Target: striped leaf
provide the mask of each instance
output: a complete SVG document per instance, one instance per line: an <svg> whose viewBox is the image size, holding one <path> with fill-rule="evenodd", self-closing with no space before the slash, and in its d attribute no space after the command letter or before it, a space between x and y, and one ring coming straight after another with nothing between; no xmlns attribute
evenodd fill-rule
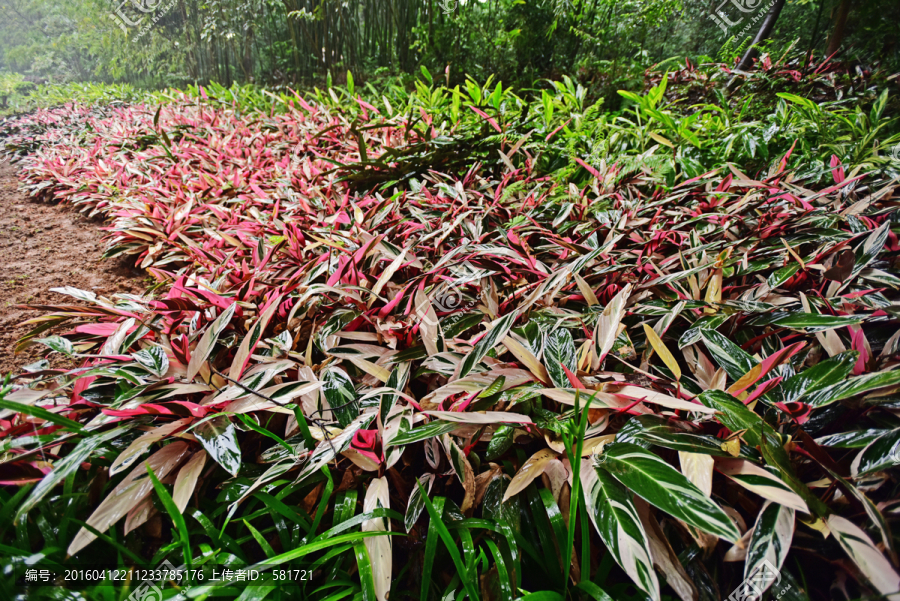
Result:
<svg viewBox="0 0 900 601"><path fill-rule="evenodd" d="M772 502L803 512L808 512L807 505L799 495L792 491L790 487L777 476L763 468L743 459L722 459L716 458L716 469L738 484Z"/></svg>
<svg viewBox="0 0 900 601"><path fill-rule="evenodd" d="M900 368L892 371L873 373L843 380L808 395L805 402L816 408L824 407L838 401L881 388L900 384Z"/></svg>
<svg viewBox="0 0 900 601"><path fill-rule="evenodd" d="M756 362L750 355L717 331L704 329L699 332L707 348L716 361L733 380L737 381L742 376L753 368Z"/></svg>
<svg viewBox="0 0 900 601"><path fill-rule="evenodd" d="M596 456L595 462L643 499L679 519L703 531L733 542L740 538L740 534L734 524L724 511L685 476L659 457L637 445L619 442L606 445L602 453Z"/></svg>
<svg viewBox="0 0 900 601"><path fill-rule="evenodd" d="M883 543L895 565L897 564L897 555L889 524L876 504L858 488L836 473L829 469L830 475L835 479L862 504L870 520L877 528Z"/></svg>
<svg viewBox="0 0 900 601"><path fill-rule="evenodd" d="M464 358L461 364L457 378L462 378L469 374L472 370L484 357L492 349L506 336L519 313L513 312L494 321L492 327L481 339Z"/></svg>
<svg viewBox="0 0 900 601"><path fill-rule="evenodd" d="M900 464L900 428L889 431L873 440L858 453L851 464L851 474L855 477L888 468Z"/></svg>
<svg viewBox="0 0 900 601"><path fill-rule="evenodd" d="M893 567L864 531L845 518L835 515L830 515L827 520L827 524L831 532L842 548L876 590L884 595L890 595L888 599L898 599L900 590L900 577Z"/></svg>
<svg viewBox="0 0 900 601"><path fill-rule="evenodd" d="M596 371L607 354L612 348L617 338L619 325L625 314L625 307L632 290L632 284L627 284L606 306L599 319L593 336L594 350L592 357L592 370Z"/></svg>
<svg viewBox="0 0 900 601"><path fill-rule="evenodd" d="M766 562L777 570L781 569L790 547L794 531L795 509L767 501L756 520L748 547L744 573L745 580L762 568ZM763 593L772 583L772 581L761 583Z"/></svg>
<svg viewBox="0 0 900 601"><path fill-rule="evenodd" d="M603 469L596 469L586 461L581 464L580 474L587 511L598 534L617 562L637 586L655 600L660 599L660 588L652 563L649 540L627 489Z"/></svg>
<svg viewBox="0 0 900 601"><path fill-rule="evenodd" d="M404 524L406 532L410 532L424 509L425 506L423 497L430 493L434 480L434 474L429 474L424 475L418 479L422 486L421 488L417 486L411 492L408 502L404 518Z"/></svg>
<svg viewBox="0 0 900 601"><path fill-rule="evenodd" d="M562 366L564 366L572 372L576 372L576 365L577 361L575 345L572 336L568 330L560 328L548 333L544 354L547 371L552 382L557 388L564 388L571 385Z"/></svg>
<svg viewBox="0 0 900 601"><path fill-rule="evenodd" d="M192 380L211 353L216 342L221 333L230 322L237 306L237 303L233 303L215 319L212 323L206 330L197 345L191 353L190 359L186 375L186 380Z"/></svg>
<svg viewBox="0 0 900 601"><path fill-rule="evenodd" d="M386 601L390 590L392 578L392 546L390 536L374 536L365 538L364 542L371 565L375 591L377 601ZM385 476L371 481L366 492L363 509L363 513L369 513L381 508L390 509L388 480ZM389 520L385 518L375 518L364 522L361 527L362 532L385 532L390 530Z"/></svg>

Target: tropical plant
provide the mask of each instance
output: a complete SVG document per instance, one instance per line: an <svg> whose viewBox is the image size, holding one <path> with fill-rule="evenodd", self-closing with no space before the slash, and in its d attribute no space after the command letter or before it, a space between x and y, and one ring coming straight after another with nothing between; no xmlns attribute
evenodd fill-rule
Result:
<svg viewBox="0 0 900 601"><path fill-rule="evenodd" d="M65 371L38 365L12 379L0 402L0 537L3 590L35 598L69 593L25 582L27 569L74 575L86 598L127 597L136 584L93 568L177 566L161 583L166 598L228 596L246 599L527 599L724 598L748 582L782 598L828 597L833 573L849 596L894 595L900 588L891 522L896 506L898 343L894 162L877 168L855 150L893 132L886 95L864 117L785 98L777 116L813 140L806 145L773 137L761 167L743 170L748 154L722 154L723 133L745 125L730 105L684 114L666 96L668 77L621 115L602 114L573 80L562 80L533 104L493 81L443 87L425 70L411 95L398 85L364 96L353 84L302 95L215 86L157 95L158 104L56 107L3 123L6 150L19 160L27 191L109 219L107 257L129 256L157 280L147 294L102 296L68 287L56 289L75 301L41 309L22 345L40 344L80 365ZM797 170L827 151L808 128L823 126L850 130L846 158L828 155L827 184L798 183ZM235 580L236 568L257 574L252 582Z"/></svg>

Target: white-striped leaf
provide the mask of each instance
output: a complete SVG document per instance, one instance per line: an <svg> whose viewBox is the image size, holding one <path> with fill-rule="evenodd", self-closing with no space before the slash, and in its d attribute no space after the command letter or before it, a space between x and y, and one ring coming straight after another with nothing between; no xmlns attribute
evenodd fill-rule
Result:
<svg viewBox="0 0 900 601"><path fill-rule="evenodd" d="M422 490L416 485L411 492L404 518L404 526L409 533L421 514L425 505ZM425 496L430 493L434 480L434 474L428 473L418 479L425 491Z"/></svg>
<svg viewBox="0 0 900 601"><path fill-rule="evenodd" d="M162 480L183 461L189 449L188 444L183 441L177 441L162 448L132 470L113 490L96 509L87 520L86 524L103 533L113 524L123 517L149 495L153 489L152 481L147 476L147 466ZM74 555L97 537L85 528L81 528L67 550L67 555Z"/></svg>
<svg viewBox="0 0 900 601"><path fill-rule="evenodd" d="M364 543L369 556L377 601L386 601L390 590L392 570L392 548L390 536L372 536L364 539ZM372 480L367 490L363 509L364 513L369 513L379 508L390 508L388 480L385 476ZM363 522L361 529L364 532L389 531L389 520L385 518L375 518Z"/></svg>
<svg viewBox="0 0 900 601"><path fill-rule="evenodd" d="M807 395L805 401L813 407L818 408L829 405L835 402L868 392L877 389L900 384L900 368L895 370L872 373L843 380L837 383Z"/></svg>
<svg viewBox="0 0 900 601"><path fill-rule="evenodd" d="M184 466L180 468L174 484L172 496L174 502L179 511L183 513L195 488L199 477L206 463L207 454L205 450L200 450L192 456Z"/></svg>
<svg viewBox="0 0 900 601"><path fill-rule="evenodd" d="M888 432L869 443L854 459L851 465L851 473L853 477L885 469L900 464L900 428Z"/></svg>
<svg viewBox="0 0 900 601"><path fill-rule="evenodd" d="M601 469L595 469L588 460L581 463L581 482L587 510L593 524L600 537L617 562L639 588L645 592L655 601L660 599L660 588L653 566L649 544L649 540L627 489L607 472Z"/></svg>
<svg viewBox="0 0 900 601"><path fill-rule="evenodd" d="M625 306L632 290L632 284L627 284L606 306L599 319L593 336L594 350L592 357L592 370L596 371L600 366L601 362L612 348L618 335L619 325L625 314Z"/></svg>
<svg viewBox="0 0 900 601"><path fill-rule="evenodd" d="M900 599L900 577L893 567L864 531L845 518L835 515L830 515L827 520L827 524L831 532L842 548L853 561L876 590L884 595L888 595L888 599Z"/></svg>
<svg viewBox="0 0 900 601"><path fill-rule="evenodd" d="M723 335L714 330L701 330L701 336L707 348L715 360L735 382L752 369L757 362L750 355Z"/></svg>
<svg viewBox="0 0 900 601"><path fill-rule="evenodd" d="M716 469L743 487L761 496L766 499L802 512L809 512L806 503L784 482L777 476L763 468L743 459L728 459L716 458Z"/></svg>
<svg viewBox="0 0 900 601"><path fill-rule="evenodd" d="M132 355L136 362L146 369L152 374L158 377L163 377L169 368L169 360L162 346L154 345L137 352Z"/></svg>
<svg viewBox="0 0 900 601"><path fill-rule="evenodd" d="M238 303L234 303L218 316L206 330L197 345L191 353L186 375L187 380L191 381L199 371L203 363L209 356L217 340L221 333L231 320Z"/></svg>
<svg viewBox="0 0 900 601"><path fill-rule="evenodd" d="M790 547L794 531L795 509L767 501L756 520L748 547L744 575L745 581L767 562L778 571L782 567ZM761 584L763 593L773 582L766 582Z"/></svg>
<svg viewBox="0 0 900 601"><path fill-rule="evenodd" d="M596 456L595 463L612 474L617 479L639 496L662 510L703 531L736 543L741 536L735 525L723 510L686 477L656 455L635 444L618 442L606 445L602 453Z"/></svg>
<svg viewBox="0 0 900 601"><path fill-rule="evenodd" d="M563 367L564 366L574 373L576 369L577 358L573 338L569 331L562 327L551 332L547 336L544 352L544 357L547 371L552 382L557 388L565 388L571 385Z"/></svg>
<svg viewBox="0 0 900 601"><path fill-rule="evenodd" d="M505 337L509 331L518 315L516 311L494 321L491 329L487 332L464 358L460 366L459 372L457 377L461 379L470 373L475 366L483 359L485 355Z"/></svg>
<svg viewBox="0 0 900 601"><path fill-rule="evenodd" d="M897 564L897 555L890 528L884 516L875 503L859 489L848 481L829 469L831 476L840 482L846 490L849 490L852 495L858 499L863 506L869 518L878 530L884 544L895 565Z"/></svg>

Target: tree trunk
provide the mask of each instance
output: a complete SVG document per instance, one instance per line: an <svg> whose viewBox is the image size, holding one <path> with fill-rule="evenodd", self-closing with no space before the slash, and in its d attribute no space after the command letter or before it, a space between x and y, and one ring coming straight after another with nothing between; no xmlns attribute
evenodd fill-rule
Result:
<svg viewBox="0 0 900 601"><path fill-rule="evenodd" d="M769 37L774 26L785 4L785 0L777 0L765 17L750 47L748 48L736 69L743 72L750 67L758 51L756 45Z"/></svg>
<svg viewBox="0 0 900 601"><path fill-rule="evenodd" d="M828 57L835 54L839 49L843 40L847 20L850 8L851 0L841 0L835 20L834 28L830 37L827 52Z"/></svg>

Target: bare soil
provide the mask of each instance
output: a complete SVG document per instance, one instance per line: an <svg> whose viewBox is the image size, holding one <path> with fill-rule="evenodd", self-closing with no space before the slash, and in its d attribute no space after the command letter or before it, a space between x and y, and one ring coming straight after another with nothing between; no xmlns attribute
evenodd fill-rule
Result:
<svg viewBox="0 0 900 601"><path fill-rule="evenodd" d="M108 296L117 292L140 293L144 288L142 271L132 267L129 259L99 261L104 249L101 221L86 218L70 207L39 201L26 196L18 187L15 166L0 160L0 374L18 373L21 367L42 358L48 349L35 343L16 356L14 349L17 340L29 332L32 327L20 325L24 321L39 316L41 312L18 307L25 304L83 304L71 297L51 292L51 288L70 286ZM53 367L72 367L71 362L55 353L47 357Z"/></svg>

